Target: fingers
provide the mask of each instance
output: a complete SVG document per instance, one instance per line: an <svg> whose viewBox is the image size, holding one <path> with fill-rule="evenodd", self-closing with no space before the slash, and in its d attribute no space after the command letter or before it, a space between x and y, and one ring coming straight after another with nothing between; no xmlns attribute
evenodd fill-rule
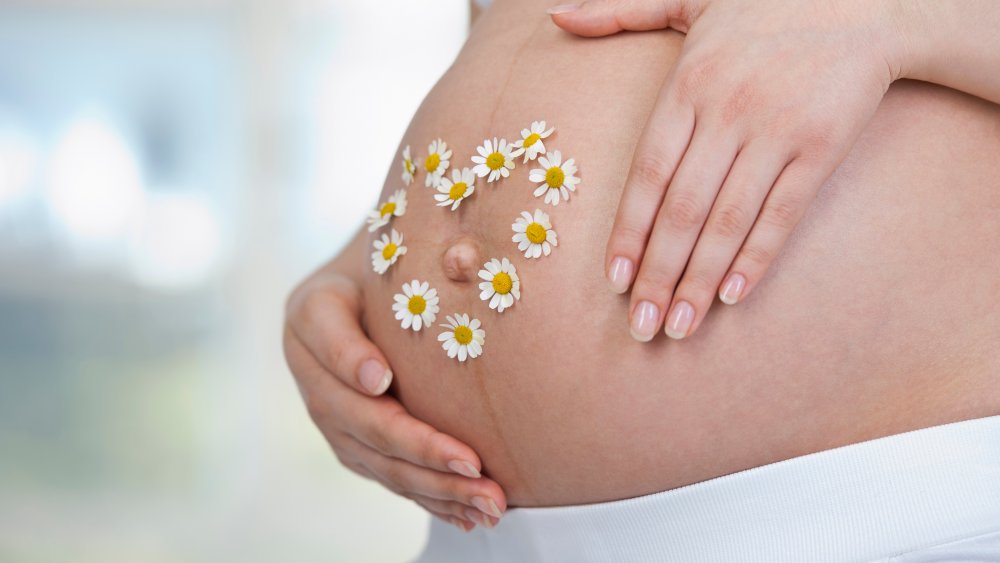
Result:
<svg viewBox="0 0 1000 563"><path fill-rule="evenodd" d="M340 432L352 436L386 455L396 457L405 461L440 471L449 471L472 478L480 477L481 462L473 450L455 438L441 432L411 416L397 400L388 396L370 397L358 393L324 371L323 367L310 357L301 343L291 335L286 339L286 352L297 358L294 366L309 413L315 423L329 440L331 432Z"/></svg>
<svg viewBox="0 0 1000 563"><path fill-rule="evenodd" d="M638 142L606 250L606 275L612 290L618 293L625 293L631 285L646 248L646 244L665 194L676 169L689 145L695 125L695 116L693 108L669 94L664 93L655 107L644 131Z"/></svg>
<svg viewBox="0 0 1000 563"><path fill-rule="evenodd" d="M632 290L630 306L630 331L633 337L644 342L652 339L663 323L667 307L701 230L723 182L731 168L738 149L736 138L720 134L717 127L703 125L697 129L659 209L647 247ZM683 309L678 311L682 317L691 313Z"/></svg>
<svg viewBox="0 0 1000 563"><path fill-rule="evenodd" d="M313 289L301 297L292 300L289 307L288 324L313 357L317 359L327 371L354 389L366 394L377 395L384 393L391 383L392 374L383 355L364 333L360 326L357 306L351 299L331 290Z"/></svg>
<svg viewBox="0 0 1000 563"><path fill-rule="evenodd" d="M782 172L768 194L758 217L729 270L725 281L719 291L721 300L728 304L734 304L744 299L759 282L794 228L798 223L833 169L799 159L791 162ZM743 287L735 289L729 282L738 276L744 278Z"/></svg>
<svg viewBox="0 0 1000 563"><path fill-rule="evenodd" d="M406 495L430 513L441 516L447 521L458 520L464 524L460 526L464 529L467 524L470 530L476 523L488 528L494 527L500 520L478 510L454 501L444 501L419 495Z"/></svg>
<svg viewBox="0 0 1000 563"><path fill-rule="evenodd" d="M642 31L671 28L686 32L703 8L705 0L635 0L624 2L617 0L589 0L576 4L564 4L547 10L556 25L571 33L589 37L605 36L623 31Z"/></svg>
<svg viewBox="0 0 1000 563"><path fill-rule="evenodd" d="M677 339L690 335L696 330L712 304L722 281L753 224L768 193L787 161L787 155L759 143L746 146L738 156L714 204L675 292L665 323L665 331L668 336Z"/></svg>
<svg viewBox="0 0 1000 563"><path fill-rule="evenodd" d="M499 519L506 508L506 503L499 485L491 480L483 478L473 479L449 473L445 473L414 465L402 460L385 456L350 436L345 434L330 437L331 441L336 442L338 451L342 452L353 463L359 464L376 477L378 481L391 490L404 496L416 495L445 502L457 502L482 513ZM438 503L439 508L445 505Z"/></svg>

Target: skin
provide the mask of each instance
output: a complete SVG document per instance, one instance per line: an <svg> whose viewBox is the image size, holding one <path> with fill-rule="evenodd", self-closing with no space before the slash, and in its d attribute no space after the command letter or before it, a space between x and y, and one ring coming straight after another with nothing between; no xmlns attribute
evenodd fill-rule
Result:
<svg viewBox="0 0 1000 563"><path fill-rule="evenodd" d="M305 281L289 298L285 351L311 415L343 463L465 529L483 519L473 497L492 498L500 512L510 505L546 505L606 500L670 488L795 455L931 424L1000 412L995 389L998 358L970 343L996 341L996 326L986 323L991 302L970 298L949 309L932 301L917 312L898 304L874 318L853 313L878 307L893 275L899 292L931 295L912 263L952 259L972 286L946 277L934 292L985 296L993 275L980 265L998 248L963 241L996 241L995 216L982 215L971 225L924 213L948 205L963 213L987 213L997 170L982 167L995 147L995 108L967 98L909 85L886 99L846 162L830 180L806 232L791 235L778 274L761 281L745 305L717 315L682 350L661 339L644 347L614 323L581 333L577 304L587 300L589 315L607 320L627 309L623 299L598 288L604 265L592 250L613 231L610 211L622 196L628 163L659 97L657 75L644 69L660 68L664 79L681 51L681 36L672 33L628 34L586 46L522 21L530 3L513 3L489 11L455 65L426 100L403 140L420 155L428 139L441 134L463 153L454 160L466 160L484 130L512 133L540 114L560 126L557 145L587 165L583 190L558 217L561 246L548 263L524 266L525 298L562 291L566 275L577 281L574 292L561 302L521 302L500 321L477 303L475 283L456 281L469 266L510 251L502 234L520 209L535 209L534 201L494 199L493 187L477 186L476 203L453 215L424 201L422 178L409 189L414 207L396 223L413 249L384 279L373 275L367 262L371 239L363 231L339 257ZM571 350L536 348L490 328L486 356L460 370L430 343L437 331L401 341L399 323L383 312L401 282L427 277L449 302L446 308L465 309L514 335L538 326L576 337ZM525 78L562 63L571 91L597 90L572 96L556 91L547 98L505 89L477 72L499 42L521 45L540 43L515 64ZM388 394L380 376L373 395L360 383L361 366L370 360L396 368ZM948 327L931 354L912 354L914 326ZM887 232L866 230L858 209L884 214L900 201L914 201L906 216L880 217ZM609 69L623 52L632 63L616 70L625 92L586 80ZM607 132L606 123L618 123L614 153L588 152ZM884 245L899 248L892 268L871 279ZM967 166L957 171L934 150L939 143L967 157ZM892 126L945 111L957 117L930 121L911 131ZM466 478L447 466L462 459L485 476ZM826 310L826 324L817 328L795 311ZM897 163L899 154L917 155L930 169L907 172L914 164ZM616 111L601 113L602 96L626 97ZM940 195L942 182L962 189L958 204ZM527 374L512 357L519 353L538 359ZM825 256L822 250L852 247L853 261L843 255ZM811 366L805 359L832 358L838 368ZM452 265L445 258L455 248L471 256ZM399 187L394 166L381 197ZM605 351L608 366L577 350ZM886 326L905 328L887 339L876 328ZM788 419L804 420L795 436L786 429ZM830 299L833 295L853 295L849 308ZM862 226L849 228L832 216L851 217ZM607 423L601 433L588 430L595 418ZM963 357L960 368L945 365L944 358ZM974 128L967 137L954 136L955 127ZM486 100L484 104L455 104L456 99ZM606 373L632 374L624 382ZM878 350L862 346L878 337ZM907 228L916 218L925 229ZM960 325L955 318L980 319Z"/></svg>
<svg viewBox="0 0 1000 563"><path fill-rule="evenodd" d="M1000 5L994 2L841 1L799 2L744 0L591 0L549 9L556 26L585 37L600 37L626 30L643 31L671 28L686 33L683 52L665 82L638 146L607 249L606 272L613 289L624 294L631 286L630 324L634 338L649 342L661 326L669 337L682 339L697 330L717 294L724 303L735 304L758 284L825 181L839 165L869 121L891 83L905 77L946 85L996 102L1000 100L1000 73L982 70L1000 68Z"/></svg>

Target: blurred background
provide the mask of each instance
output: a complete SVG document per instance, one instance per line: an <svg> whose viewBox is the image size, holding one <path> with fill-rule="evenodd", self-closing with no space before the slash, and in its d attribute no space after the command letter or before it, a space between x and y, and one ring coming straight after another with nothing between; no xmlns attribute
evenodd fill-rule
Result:
<svg viewBox="0 0 1000 563"><path fill-rule="evenodd" d="M308 419L283 359L280 340L284 300L293 285L342 247L375 200L411 114L456 54L466 36L468 11L464 0L87 0L0 0L0 562L402 561L420 552L429 519L418 507L343 469Z"/></svg>

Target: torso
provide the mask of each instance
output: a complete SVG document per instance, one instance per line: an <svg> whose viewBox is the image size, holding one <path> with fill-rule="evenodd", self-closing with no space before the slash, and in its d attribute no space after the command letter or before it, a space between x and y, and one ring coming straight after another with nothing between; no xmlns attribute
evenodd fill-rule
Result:
<svg viewBox="0 0 1000 563"><path fill-rule="evenodd" d="M534 120L544 119L557 129L546 145L579 162L581 183L569 201L554 207L533 196L527 172L538 164L521 164L498 185L478 181L476 192L455 211L437 206L421 175L408 189L409 210L390 225L403 233L408 252L382 277L367 268L365 323L372 338L386 354L396 375L393 390L414 415L471 445L482 457L485 472L505 489L510 506L576 504L624 498L672 488L807 453L941 423L1000 413L1000 107L931 84L895 83L851 154L825 186L767 274L749 297L735 307L716 303L695 335L677 342L661 336L646 344L632 340L627 327L627 297L611 293L604 278L604 249L636 142L684 37L672 31L626 34L595 40L574 38L551 25L538 3L517 0L495 5L482 18L456 62L425 100L400 144L422 156L433 138L442 137L454 151L451 167L470 166L477 145L494 136L513 139ZM462 363L448 358L437 340L438 326L416 333L402 330L390 307L402 284L414 278L431 283L441 297L441 314L468 313L482 321L487 334L483 356ZM472 245L480 263L508 256L521 276L521 300L501 315L479 299L478 279L457 283L445 273L441 258L455 243ZM551 256L529 261L511 240L511 225L522 211L546 210L560 239ZM401 186L398 152L383 190L382 200Z"/></svg>

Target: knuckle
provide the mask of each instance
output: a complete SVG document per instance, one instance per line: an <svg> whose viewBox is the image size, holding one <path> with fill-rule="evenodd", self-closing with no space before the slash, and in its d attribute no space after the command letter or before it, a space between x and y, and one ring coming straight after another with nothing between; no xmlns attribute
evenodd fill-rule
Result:
<svg viewBox="0 0 1000 563"><path fill-rule="evenodd" d="M668 164L662 154L647 150L637 155L631 169L636 188L641 191L642 195L650 195L659 194L665 187L668 174Z"/></svg>
<svg viewBox="0 0 1000 563"><path fill-rule="evenodd" d="M384 455L391 453L391 440L385 428L381 427L375 427L370 432L367 440L371 447L378 452Z"/></svg>
<svg viewBox="0 0 1000 563"><path fill-rule="evenodd" d="M400 463L396 463L392 460L387 460L381 472L381 476L387 484L386 486L398 494L402 494L403 491L408 489L405 485L405 477L404 466Z"/></svg>
<svg viewBox="0 0 1000 563"><path fill-rule="evenodd" d="M630 223L621 222L614 227L612 238L631 250L640 249L645 245L648 233L639 227Z"/></svg>
<svg viewBox="0 0 1000 563"><path fill-rule="evenodd" d="M779 228L783 230L789 230L794 226L798 219L800 206L798 201L787 196L774 198L765 205L761 215L763 220L768 224Z"/></svg>
<svg viewBox="0 0 1000 563"><path fill-rule="evenodd" d="M644 261L640 272L634 285L633 294L637 296L643 296L655 302L664 301L672 292L677 279L677 272L673 271L664 261Z"/></svg>
<svg viewBox="0 0 1000 563"><path fill-rule="evenodd" d="M676 79L676 85L679 93L683 98L691 99L697 97L716 76L716 63L713 62L711 57L700 57L695 60L684 65L678 72Z"/></svg>
<svg viewBox="0 0 1000 563"><path fill-rule="evenodd" d="M756 244L747 244L740 250L740 258L749 262L757 266L758 268L763 267L770 263L773 256L772 252L763 246Z"/></svg>
<svg viewBox="0 0 1000 563"><path fill-rule="evenodd" d="M698 298L693 301L703 301L706 295L713 296L719 283L716 276L705 270L699 269L687 271L679 286L678 293L682 293Z"/></svg>
<svg viewBox="0 0 1000 563"><path fill-rule="evenodd" d="M437 431L427 431L422 433L417 443L416 454L417 461L421 464L427 467L431 467L435 465L436 453L442 434Z"/></svg>
<svg viewBox="0 0 1000 563"><path fill-rule="evenodd" d="M721 238L730 239L740 237L746 230L750 220L750 213L741 205L734 203L727 203L722 205L709 219L708 227L711 233Z"/></svg>
<svg viewBox="0 0 1000 563"><path fill-rule="evenodd" d="M729 126L735 123L743 116L752 111L757 97L757 87L753 85L750 81L744 80L737 85L727 96L723 103L721 117L723 124Z"/></svg>
<svg viewBox="0 0 1000 563"><path fill-rule="evenodd" d="M308 415L314 424L321 427L328 419L331 413L330 404L321 395L313 393L305 393L303 398Z"/></svg>
<svg viewBox="0 0 1000 563"><path fill-rule="evenodd" d="M678 231L690 231L700 226L704 220L704 213L696 196L688 191L676 191L673 195L669 194L663 208L664 216L669 227Z"/></svg>

